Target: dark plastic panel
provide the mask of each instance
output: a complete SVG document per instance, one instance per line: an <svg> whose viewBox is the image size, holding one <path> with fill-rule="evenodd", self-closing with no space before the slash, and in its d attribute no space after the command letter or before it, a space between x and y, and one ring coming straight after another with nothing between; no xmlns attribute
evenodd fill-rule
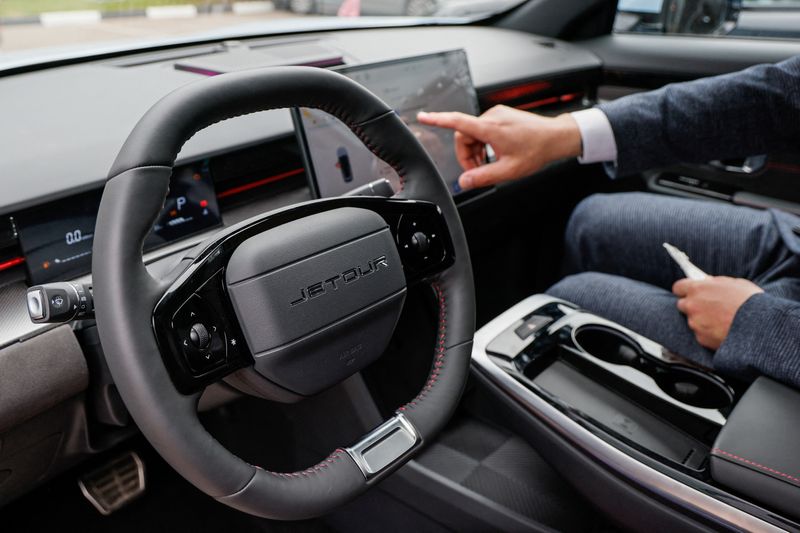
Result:
<svg viewBox="0 0 800 533"><path fill-rule="evenodd" d="M758 63L775 62L800 54L800 40L756 39L678 36L671 35L615 34L581 42L582 45L602 59L606 72L634 75L638 74L653 78L660 76L666 80L689 79L737 71Z"/></svg>
<svg viewBox="0 0 800 533"><path fill-rule="evenodd" d="M556 361L536 377L533 382L551 395L622 437L675 462L695 469L704 461L708 454L708 447L682 433L676 428L664 422L637 405L611 391L562 362Z"/></svg>

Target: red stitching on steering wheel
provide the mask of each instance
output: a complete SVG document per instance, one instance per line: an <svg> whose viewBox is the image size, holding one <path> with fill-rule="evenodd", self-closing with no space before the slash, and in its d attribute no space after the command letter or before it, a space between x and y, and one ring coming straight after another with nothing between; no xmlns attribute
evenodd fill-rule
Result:
<svg viewBox="0 0 800 533"><path fill-rule="evenodd" d="M410 410L417 406L422 401L437 382L444 364L446 353L447 310L447 304L445 294L438 283L432 283L431 285L437 296L439 308L439 326L437 336L436 353L431 371L425 385L415 398L403 406L398 409L398 411L405 411Z"/></svg>
<svg viewBox="0 0 800 533"><path fill-rule="evenodd" d="M283 478L292 479L304 477L308 477L314 474L322 473L323 471L343 457L346 452L344 449L338 448L325 459L317 464L304 470L300 471L284 473L261 469L274 476ZM257 465L256 468L260 468Z"/></svg>
<svg viewBox="0 0 800 533"><path fill-rule="evenodd" d="M388 158L383 155L383 151L374 146L366 135L365 135L361 125L346 123L346 124L356 135L367 148L376 156L391 166L399 176L399 192L404 191L406 180L403 170L399 164L393 161L389 161Z"/></svg>

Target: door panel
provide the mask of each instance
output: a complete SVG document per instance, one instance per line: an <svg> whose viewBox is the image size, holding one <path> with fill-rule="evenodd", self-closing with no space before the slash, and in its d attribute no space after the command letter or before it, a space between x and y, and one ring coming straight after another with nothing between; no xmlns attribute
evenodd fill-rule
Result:
<svg viewBox="0 0 800 533"><path fill-rule="evenodd" d="M757 39L732 37L698 37L667 35L615 34L580 42L602 59L607 76L607 81L633 81L637 78L649 83L645 86L656 86L665 82L685 80L737 71L758 63L775 62L800 54L800 40Z"/></svg>
<svg viewBox="0 0 800 533"><path fill-rule="evenodd" d="M600 98L609 100L637 91L659 87L667 83L737 71L759 63L777 62L800 54L800 40L757 39L732 37L697 37L665 35L615 34L586 41L582 43L604 61L604 84L598 92ZM710 163L703 165L678 165L645 173L646 184L651 190L680 196L697 197L759 207L774 207L800 214L800 149L795 152L768 154L766 159L753 158Z"/></svg>

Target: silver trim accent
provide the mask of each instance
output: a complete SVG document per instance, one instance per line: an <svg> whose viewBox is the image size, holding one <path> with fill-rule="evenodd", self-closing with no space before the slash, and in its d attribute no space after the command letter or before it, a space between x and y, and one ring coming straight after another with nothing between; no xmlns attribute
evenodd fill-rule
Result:
<svg viewBox="0 0 800 533"><path fill-rule="evenodd" d="M405 455L421 442L421 437L411 423L402 413L398 413L368 434L353 446L346 448L346 451L361 470L366 480L370 479Z"/></svg>
<svg viewBox="0 0 800 533"><path fill-rule="evenodd" d="M112 460L109 465L104 465L88 475L90 476L106 470L113 473L115 488L120 491L122 498L109 502L100 501L87 486L86 481L83 477L78 479L78 484L81 491L84 496L102 515L107 516L126 505L143 494L146 489L146 483L144 463L135 451L131 451ZM129 459L131 460L136 471L137 478L136 483L136 487L131 491L123 494L124 488L118 476L118 469L115 469L116 464Z"/></svg>
<svg viewBox="0 0 800 533"><path fill-rule="evenodd" d="M44 310L43 295L41 289L36 289L34 290L28 290L27 295L27 307L29 315L33 320L38 320L44 318Z"/></svg>
<svg viewBox="0 0 800 533"><path fill-rule="evenodd" d="M592 459L620 477L631 481L686 510L732 527L748 531L784 531L778 527L680 482L631 457L595 435L531 391L502 369L489 357L485 350L487 344L521 316L525 316L546 303L559 300L543 295L534 295L518 303L482 327L475 335L472 354L472 364L485 376L527 410Z"/></svg>

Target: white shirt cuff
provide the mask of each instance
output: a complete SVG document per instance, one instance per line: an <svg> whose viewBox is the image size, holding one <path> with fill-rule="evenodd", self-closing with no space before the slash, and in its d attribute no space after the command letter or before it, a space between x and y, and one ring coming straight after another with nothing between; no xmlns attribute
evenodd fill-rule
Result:
<svg viewBox="0 0 800 533"><path fill-rule="evenodd" d="M607 116L598 108L592 108L571 113L572 118L576 121L582 138L582 155L577 160L582 164L601 162L612 162L617 160L617 147L612 128Z"/></svg>

